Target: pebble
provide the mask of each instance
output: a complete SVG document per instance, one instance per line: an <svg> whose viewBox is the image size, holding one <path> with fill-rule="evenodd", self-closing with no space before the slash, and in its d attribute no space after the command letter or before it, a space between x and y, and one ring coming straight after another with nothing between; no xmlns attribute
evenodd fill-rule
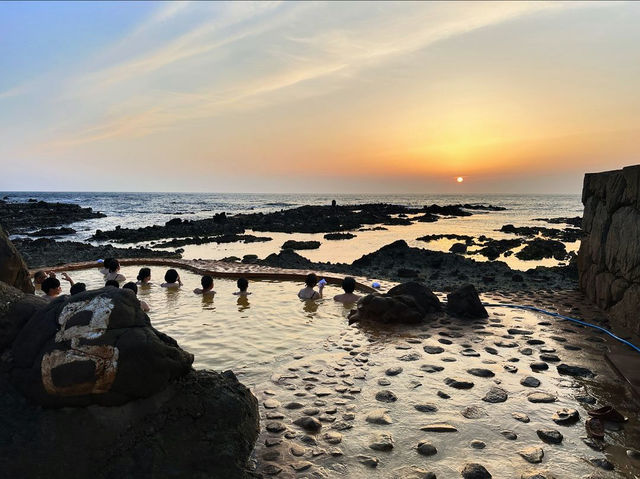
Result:
<svg viewBox="0 0 640 479"><path fill-rule="evenodd" d="M521 479L556 479L556 476L547 471L532 471L530 472L526 472L521 475Z"/></svg>
<svg viewBox="0 0 640 479"><path fill-rule="evenodd" d="M530 364L531 369L534 371L541 371L548 370L549 368L548 364L544 362L540 361L538 362L534 362Z"/></svg>
<svg viewBox="0 0 640 479"><path fill-rule="evenodd" d="M273 433L278 433L283 431L286 430L286 426L281 422L277 421L272 421L274 422L268 422L266 425L266 430Z"/></svg>
<svg viewBox="0 0 640 479"><path fill-rule="evenodd" d="M628 449L626 452L627 456L632 459L636 461L640 461L640 451L633 449Z"/></svg>
<svg viewBox="0 0 640 479"><path fill-rule="evenodd" d="M567 375L575 377L590 378L596 376L590 369L578 366L568 365L563 363L559 365L558 364L557 369L559 374Z"/></svg>
<svg viewBox="0 0 640 479"><path fill-rule="evenodd" d="M486 378L494 377L495 375L496 374L492 371L488 369L480 368L472 368L467 370L468 373L474 376Z"/></svg>
<svg viewBox="0 0 640 479"><path fill-rule="evenodd" d="M340 443L342 440L342 436L343 435L338 432L334 431L328 431L322 436L324 441L330 444L334 445Z"/></svg>
<svg viewBox="0 0 640 479"><path fill-rule="evenodd" d="M451 396L448 394L444 392L439 390L437 393L437 395L441 398L445 399L449 399Z"/></svg>
<svg viewBox="0 0 640 479"><path fill-rule="evenodd" d="M505 402L508 397L508 393L504 389L495 386L490 389L482 399L483 401L491 403L498 403Z"/></svg>
<svg viewBox="0 0 640 479"><path fill-rule="evenodd" d="M403 368L399 366L395 366L395 367L388 368L385 372L386 375L389 376L394 376L400 374L403 370Z"/></svg>
<svg viewBox="0 0 640 479"><path fill-rule="evenodd" d="M314 416L320 413L320 411L318 408L312 407L310 408L306 408L302 410L302 413L308 416Z"/></svg>
<svg viewBox="0 0 640 479"><path fill-rule="evenodd" d="M276 450L268 450L262 454L262 459L266 461L272 461L278 459L280 456L280 452Z"/></svg>
<svg viewBox="0 0 640 479"><path fill-rule="evenodd" d="M498 353L497 349L496 349L492 347L485 347L484 350L488 353L493 355L497 355Z"/></svg>
<svg viewBox="0 0 640 479"><path fill-rule="evenodd" d="M311 463L307 461L300 461L290 464L290 466L297 472L301 472L307 470L312 467L312 463Z"/></svg>
<svg viewBox="0 0 640 479"><path fill-rule="evenodd" d="M457 428L452 425L445 423L434 423L426 425L419 428L423 431L432 432L457 432Z"/></svg>
<svg viewBox="0 0 640 479"><path fill-rule="evenodd" d="M545 353L547 354L542 354L538 357L540 357L540 360L547 362L558 362L561 360L560 359L557 355L553 354L551 354Z"/></svg>
<svg viewBox="0 0 640 479"><path fill-rule="evenodd" d="M503 367L507 372L512 373L516 373L518 370L519 369L515 366L511 365L504 365Z"/></svg>
<svg viewBox="0 0 640 479"><path fill-rule="evenodd" d="M378 466L379 462L377 458L369 456L363 455L357 455L357 460L362 464L368 467L374 468Z"/></svg>
<svg viewBox="0 0 640 479"><path fill-rule="evenodd" d="M280 402L274 399L270 398L271 399L268 399L263 402L263 406L267 409L274 409L280 406Z"/></svg>
<svg viewBox="0 0 640 479"><path fill-rule="evenodd" d="M437 454L437 450L435 446L429 442L427 441L420 441L417 446L417 450L421 455L428 456L432 456L436 454Z"/></svg>
<svg viewBox="0 0 640 479"><path fill-rule="evenodd" d="M322 426L321 422L317 419L313 417L307 416L303 416L293 421L294 424L308 431L315 432L319 431Z"/></svg>
<svg viewBox="0 0 640 479"><path fill-rule="evenodd" d="M305 406L301 403L297 402L290 402L286 404L283 407L287 409L293 409L291 410L300 409L304 407Z"/></svg>
<svg viewBox="0 0 640 479"><path fill-rule="evenodd" d="M448 377L444 379L444 383L449 386L453 388L460 389L470 389L474 386L473 382L466 381Z"/></svg>
<svg viewBox="0 0 640 479"><path fill-rule="evenodd" d="M475 463L466 464L461 473L461 474L464 479L491 479L492 475L489 473L485 467L479 464Z"/></svg>
<svg viewBox="0 0 640 479"><path fill-rule="evenodd" d="M533 350L532 349L527 347L528 348L521 348L519 351L521 354L529 356L533 354Z"/></svg>
<svg viewBox="0 0 640 479"><path fill-rule="evenodd" d="M290 451L293 456L299 457L303 456L306 452L306 448L303 447L296 444L292 444L290 448Z"/></svg>
<svg viewBox="0 0 640 479"><path fill-rule="evenodd" d="M534 403L549 403L554 402L558 399L554 395L544 392L537 391L528 394L527 397L528 401Z"/></svg>
<svg viewBox="0 0 640 479"><path fill-rule="evenodd" d="M479 357L480 355L478 352L471 348L467 348L461 351L461 355L467 357Z"/></svg>
<svg viewBox="0 0 640 479"><path fill-rule="evenodd" d="M540 386L540 382L537 378L529 376L527 376L520 381L520 384L526 387L531 387L535 388L539 386Z"/></svg>
<svg viewBox="0 0 640 479"><path fill-rule="evenodd" d="M444 367L436 365L430 365L426 364L422 366L420 368L423 372L432 373L443 371Z"/></svg>
<svg viewBox="0 0 640 479"><path fill-rule="evenodd" d="M472 440L470 444L472 448L477 449L483 449L486 447L486 443L480 440Z"/></svg>
<svg viewBox="0 0 640 479"><path fill-rule="evenodd" d="M392 420L388 414L388 409L380 408L370 410L366 417L366 421L370 423L384 425L392 424Z"/></svg>
<svg viewBox="0 0 640 479"><path fill-rule="evenodd" d="M439 346L424 346L423 348L426 353L431 354L439 354L444 352L444 348L443 348Z"/></svg>
<svg viewBox="0 0 640 479"><path fill-rule="evenodd" d="M484 408L477 406L468 406L461 411L462 416L468 419L478 419L482 417L489 416Z"/></svg>
<svg viewBox="0 0 640 479"><path fill-rule="evenodd" d="M518 346L518 344L517 342L509 341L499 341L494 343L496 346L504 348L514 348Z"/></svg>
<svg viewBox="0 0 640 479"><path fill-rule="evenodd" d="M556 424L563 425L570 425L576 423L580 418L578 411L574 409L564 408L557 411L553 414L552 419Z"/></svg>
<svg viewBox="0 0 640 479"><path fill-rule="evenodd" d="M515 440L517 439L517 435L515 432L507 430L503 431L501 431L501 435L505 437L506 439L511 440Z"/></svg>
<svg viewBox="0 0 640 479"><path fill-rule="evenodd" d="M375 398L377 400L381 402L388 402L386 403L398 401L397 400L397 396L392 391L388 390L381 390L376 393Z"/></svg>
<svg viewBox="0 0 640 479"><path fill-rule="evenodd" d="M432 404L425 403L423 404L418 404L414 405L415 409L420 412L427 413L437 412L438 410L437 406Z"/></svg>
<svg viewBox="0 0 640 479"><path fill-rule="evenodd" d="M559 431L550 429L542 429L536 431L539 438L544 442L551 444L560 444L563 439L563 435Z"/></svg>
<svg viewBox="0 0 640 479"><path fill-rule="evenodd" d="M524 458L524 459L530 463L536 464L541 462L544 456L544 452L542 448L533 446L532 447L528 447L519 451L518 450L518 454Z"/></svg>
<svg viewBox="0 0 640 479"><path fill-rule="evenodd" d="M391 381L386 378L379 378L378 381L377 381L380 386L387 386L391 384Z"/></svg>
<svg viewBox="0 0 640 479"><path fill-rule="evenodd" d="M378 433L371 437L369 444L369 448L380 451L388 451L394 448L394 441L392 435L388 433Z"/></svg>
<svg viewBox="0 0 640 479"><path fill-rule="evenodd" d="M530 420L529 416L523 413L517 412L512 412L511 414L513 418L523 423L528 423L531 421Z"/></svg>
<svg viewBox="0 0 640 479"><path fill-rule="evenodd" d="M271 463L266 465L262 468L262 472L268 475L278 475L281 471L282 473L282 468L274 464Z"/></svg>
<svg viewBox="0 0 640 479"><path fill-rule="evenodd" d="M271 420L275 420L282 419L285 417L284 414L277 412L269 412L266 414L266 418Z"/></svg>
<svg viewBox="0 0 640 479"><path fill-rule="evenodd" d="M416 361L420 359L421 359L421 355L418 353L411 353L399 357L398 359L402 361Z"/></svg>

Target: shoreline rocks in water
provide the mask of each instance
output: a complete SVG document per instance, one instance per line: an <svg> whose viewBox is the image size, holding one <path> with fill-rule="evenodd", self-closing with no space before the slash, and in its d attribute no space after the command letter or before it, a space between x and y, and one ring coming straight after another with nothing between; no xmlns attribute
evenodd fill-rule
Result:
<svg viewBox="0 0 640 479"><path fill-rule="evenodd" d="M53 228L88 219L106 217L103 213L95 212L90 208L84 208L78 205L63 203L50 203L43 201L31 201L23 203L11 203L4 201L0 201L0 223L8 234L15 234L38 228Z"/></svg>
<svg viewBox="0 0 640 479"><path fill-rule="evenodd" d="M222 244L226 243L241 242L247 244L257 242L265 242L272 241L272 238L268 237L242 234L227 234L218 236L193 237L181 239L175 239L159 243L153 244L152 248L158 248L181 247L187 245L198 245L212 243Z"/></svg>
<svg viewBox="0 0 640 479"><path fill-rule="evenodd" d="M116 248L109 244L94 246L86 243L67 241L56 241L52 239L44 238L34 239L15 239L13 243L26 262L27 266L31 269L46 267L75 262L92 261L102 258L114 257L121 258L145 258L149 257L168 258L180 258L181 254L154 250L146 248Z"/></svg>

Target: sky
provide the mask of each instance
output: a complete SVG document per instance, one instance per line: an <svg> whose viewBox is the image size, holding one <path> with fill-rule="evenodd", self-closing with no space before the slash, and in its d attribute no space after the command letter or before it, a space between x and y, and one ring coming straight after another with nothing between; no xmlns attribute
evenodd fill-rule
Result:
<svg viewBox="0 0 640 479"><path fill-rule="evenodd" d="M584 172L603 171L640 163L640 3L636 2L262 2L0 2L0 190L143 191L401 193L580 193Z"/></svg>

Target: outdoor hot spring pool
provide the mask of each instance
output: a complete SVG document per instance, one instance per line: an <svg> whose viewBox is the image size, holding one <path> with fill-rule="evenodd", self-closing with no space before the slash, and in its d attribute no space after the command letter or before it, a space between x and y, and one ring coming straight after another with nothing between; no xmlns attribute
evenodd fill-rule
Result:
<svg viewBox="0 0 640 479"><path fill-rule="evenodd" d="M311 302L298 300L297 293L304 285L298 282L271 280L250 280L249 290L252 294L243 299L232 294L237 288L235 279L219 279L214 277L214 290L218 293L211 299L194 294L193 289L200 286L200 276L184 269L176 268L184 285L179 291L160 287L167 267L153 266L152 270L151 287L139 287L138 298L147 302L152 310L148 314L154 327L176 339L181 347L195 355L194 367L218 370L231 369L250 380L255 379L255 375L269 370L269 364L278 359L288 358L290 353L319 345L328 337L338 333L347 327L347 315L350 309L332 300L334 295L343 292L339 287L330 285L325 286L325 299ZM69 272L75 282L84 282L89 290L104 286L104 278L97 268ZM123 266L120 272L130 281L134 281L141 266ZM69 284L62 280L63 294L68 294Z"/></svg>

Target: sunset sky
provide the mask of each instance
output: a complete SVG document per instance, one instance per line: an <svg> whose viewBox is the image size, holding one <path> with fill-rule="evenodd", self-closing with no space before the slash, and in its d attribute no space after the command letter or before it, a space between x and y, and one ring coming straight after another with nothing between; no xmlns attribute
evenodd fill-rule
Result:
<svg viewBox="0 0 640 479"><path fill-rule="evenodd" d="M496 192L580 192L583 174L640 163L640 3L435 2L373 3L354 2L124 3L2 3L0 12L0 190L283 192Z"/></svg>

